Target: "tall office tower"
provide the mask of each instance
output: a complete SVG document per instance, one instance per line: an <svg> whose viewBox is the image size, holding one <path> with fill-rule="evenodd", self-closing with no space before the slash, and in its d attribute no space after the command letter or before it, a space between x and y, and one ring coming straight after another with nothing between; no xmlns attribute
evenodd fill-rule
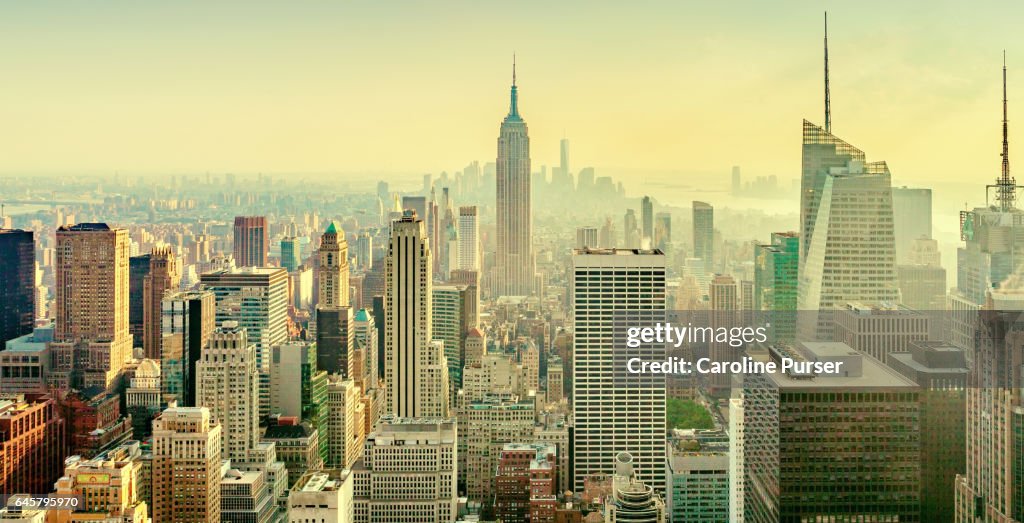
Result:
<svg viewBox="0 0 1024 523"><path fill-rule="evenodd" d="M636 216L633 209L627 209L624 218L624 248L639 248L641 243L641 234Z"/></svg>
<svg viewBox="0 0 1024 523"><path fill-rule="evenodd" d="M176 401L179 406L195 406L196 374L196 364L200 358L203 350L216 326L216 299L213 292L205 290L179 292L167 295L161 303L161 347L160 360L162 394L167 401Z"/></svg>
<svg viewBox="0 0 1024 523"><path fill-rule="evenodd" d="M762 363L788 357L798 362L842 362L840 374L772 373L747 373L743 379L745 523L792 521L919 521L920 431L917 385L874 359L855 352L847 345L836 342L801 342L795 347L770 348L768 353L750 354L754 361ZM857 474L849 473L849 463L856 463ZM808 485L821 485L809 496Z"/></svg>
<svg viewBox="0 0 1024 523"><path fill-rule="evenodd" d="M1020 364L1023 345L1024 319L1021 312L1022 294L1019 288L994 290L983 309L975 314L978 332L967 383L966 414L966 473L957 476L955 484L956 521L960 523L1024 521L1024 477L1021 472L1020 458L1024 442L1024 404L1021 392L1024 385Z"/></svg>
<svg viewBox="0 0 1024 523"><path fill-rule="evenodd" d="M576 230L576 249L594 248L595 249L601 247L598 243L598 231L596 227L578 227Z"/></svg>
<svg viewBox="0 0 1024 523"><path fill-rule="evenodd" d="M571 172L569 161L569 141L566 137L560 140L560 167L561 171L567 175Z"/></svg>
<svg viewBox="0 0 1024 523"><path fill-rule="evenodd" d="M693 240L693 257L703 260L705 270L712 271L714 266L714 211L713 206L705 202L694 201L692 205Z"/></svg>
<svg viewBox="0 0 1024 523"><path fill-rule="evenodd" d="M941 266L937 240L932 239L919 238L913 241L907 261L897 266L897 277L900 290L902 303L908 307L923 311L945 311L946 305L946 270Z"/></svg>
<svg viewBox="0 0 1024 523"><path fill-rule="evenodd" d="M458 503L457 486L457 422L452 418L405 418L385 417L365 442L363 459L358 461L353 468L355 505L355 523L394 521L415 521L425 523L447 523L456 520Z"/></svg>
<svg viewBox="0 0 1024 523"><path fill-rule="evenodd" d="M660 250L607 249L574 251L571 287L573 295L573 402L575 422L575 491L583 491L583 479L590 474L607 473L615 469L615 453L625 450L634 455L638 475L646 484L662 492L665 487L665 376L661 374L623 374L607 333L624 314L639 324L663 321L666 307L665 256ZM663 345L648 354L652 361L663 360L666 356Z"/></svg>
<svg viewBox="0 0 1024 523"><path fill-rule="evenodd" d="M201 407L184 407L170 406L154 421L152 450L153 516L155 522L173 521L177 523L219 523L221 519L220 503L221 453L222 427L212 421L208 409Z"/></svg>
<svg viewBox="0 0 1024 523"><path fill-rule="evenodd" d="M223 427L224 435L222 448L225 458L235 461L246 461L259 440L259 375L255 359L255 348L247 338L246 330L233 322L224 322L212 335L197 365L197 404L208 409L212 420Z"/></svg>
<svg viewBox="0 0 1024 523"><path fill-rule="evenodd" d="M536 412L534 398L503 394L487 395L481 400L468 403L459 417L460 423L465 427L466 471L467 496L472 500L488 503L494 498L494 473L497 468L500 451L506 443L530 441L533 435Z"/></svg>
<svg viewBox="0 0 1024 523"><path fill-rule="evenodd" d="M71 387L82 388L97 386L109 389L117 385L124 364L132 355L132 336L129 330L129 238L127 229L113 229L102 223L84 223L57 228L56 288L56 328L51 352L59 363L53 370L51 382L63 388Z"/></svg>
<svg viewBox="0 0 1024 523"><path fill-rule="evenodd" d="M966 398L969 372L964 350L938 341L915 341L909 343L907 352L889 352L886 365L921 386L920 399L921 450L921 521L953 522L955 512L955 492L956 476L966 471Z"/></svg>
<svg viewBox="0 0 1024 523"><path fill-rule="evenodd" d="M145 280L149 273L151 265L151 254L136 255L129 258L129 329L133 336L133 345L140 348L144 346L145 338Z"/></svg>
<svg viewBox="0 0 1024 523"><path fill-rule="evenodd" d="M338 374L346 378L352 376L354 359L353 354L355 349L354 338L354 319L353 308L348 306L317 307L316 341L317 345L317 366L331 374Z"/></svg>
<svg viewBox="0 0 1024 523"><path fill-rule="evenodd" d="M598 247L603 248L614 248L617 241L615 228L610 217L606 217L605 222L602 226L599 232L598 243Z"/></svg>
<svg viewBox="0 0 1024 523"><path fill-rule="evenodd" d="M837 305L850 301L873 302L897 302L899 296L896 279L895 244L893 239L892 196L889 170L884 162L864 163L864 153L843 142L823 129L804 121L804 196L809 218L803 224L798 291L798 308L802 311L830 311ZM824 315L807 314L797 329L804 332L807 339L831 339L830 326Z"/></svg>
<svg viewBox="0 0 1024 523"><path fill-rule="evenodd" d="M280 244L281 254L281 266L289 272L293 272L301 263L301 246L297 237L291 236L282 239Z"/></svg>
<svg viewBox="0 0 1024 523"><path fill-rule="evenodd" d="M673 445L668 462L669 493L668 502L669 521L710 523L728 521L735 521L729 519L730 473L728 446L717 446L693 442L698 444L697 448L682 449Z"/></svg>
<svg viewBox="0 0 1024 523"><path fill-rule="evenodd" d="M755 266L753 297L753 310L760 311L758 315L773 326L768 335L771 341L790 342L795 340L797 319L799 253L799 235L795 232L772 233L770 244L755 246L754 260Z"/></svg>
<svg viewBox="0 0 1024 523"><path fill-rule="evenodd" d="M653 248L654 226L653 202L650 196L644 196L641 201L641 217L642 237L646 244L641 247L645 248Z"/></svg>
<svg viewBox="0 0 1024 523"><path fill-rule="evenodd" d="M327 427L328 412L327 395L328 372L317 368L315 344L301 341L291 341L272 348L271 379L271 412L288 417L295 417L309 424L311 428L317 431L317 452L322 463L327 459L328 440ZM279 443L278 448L283 450Z"/></svg>
<svg viewBox="0 0 1024 523"><path fill-rule="evenodd" d="M671 243L671 214L667 212L660 212L655 215L654 230L654 238L651 247L667 252Z"/></svg>
<svg viewBox="0 0 1024 523"><path fill-rule="evenodd" d="M354 522L354 496L352 471L343 469L326 469L306 472L297 482L288 495L288 512L289 522L348 523Z"/></svg>
<svg viewBox="0 0 1024 523"><path fill-rule="evenodd" d="M738 292L737 284L734 278L729 275L716 274L712 280L709 287L710 306L713 311L737 311L739 307Z"/></svg>
<svg viewBox="0 0 1024 523"><path fill-rule="evenodd" d="M363 271L367 271L373 269L373 238L368 231L365 230L357 236L356 243L356 262L359 269Z"/></svg>
<svg viewBox="0 0 1024 523"><path fill-rule="evenodd" d="M744 523L744 504L745 488L744 467L745 457L744 403L742 390L736 390L729 401L728 429L729 441L729 521L736 523Z"/></svg>
<svg viewBox="0 0 1024 523"><path fill-rule="evenodd" d="M379 372L378 368L377 347L378 343L377 336L377 330L374 317L368 309L359 309L354 316L354 334L355 348L360 369L355 372L353 377L362 390L377 389Z"/></svg>
<svg viewBox="0 0 1024 523"><path fill-rule="evenodd" d="M65 445L65 420L59 415L57 403L47 395L31 401L26 401L24 395L5 395L0 398L0 456L4 465L0 473L0 493L45 493L50 491L54 482L61 473L66 450Z"/></svg>
<svg viewBox="0 0 1024 523"><path fill-rule="evenodd" d="M177 259L170 247L158 247L153 249L150 258L150 268L144 280L144 317L143 326L144 340L143 344L146 358L158 360L160 359L162 300L168 292L176 292L179 288L181 277Z"/></svg>
<svg viewBox="0 0 1024 523"><path fill-rule="evenodd" d="M459 234L459 269L480 271L480 258L478 208L475 206L464 206L459 208L459 216L458 220Z"/></svg>
<svg viewBox="0 0 1024 523"><path fill-rule="evenodd" d="M233 253L236 266L241 268L246 267L268 267L269 233L265 216L236 216L234 220Z"/></svg>
<svg viewBox="0 0 1024 523"><path fill-rule="evenodd" d="M502 121L498 142L496 181L496 234L497 244L495 261L496 287L492 295L526 296L534 293L536 272L533 251L533 232L531 198L531 168L527 125L520 115L518 109L518 96L514 65L509 114Z"/></svg>
<svg viewBox="0 0 1024 523"><path fill-rule="evenodd" d="M437 285L432 288L431 323L433 339L443 341L445 356L448 366L449 377L453 393L461 387L461 373L465 356L465 340L469 330L475 324L470 316L473 294L468 286L462 285Z"/></svg>
<svg viewBox="0 0 1024 523"><path fill-rule="evenodd" d="M350 468L362 455L365 436L364 427L365 407L361 400L361 391L352 379L343 379L335 374L328 377L327 391L328 411L328 426L325 435L328 439L328 457L324 464L329 468Z"/></svg>
<svg viewBox="0 0 1024 523"><path fill-rule="evenodd" d="M149 508L140 496L143 462L139 441L130 441L92 459L84 459L80 456L72 456L66 460L63 475L56 482L54 491L57 497L76 498L80 503L72 510L53 510L54 521L121 521L142 522L149 521Z"/></svg>
<svg viewBox="0 0 1024 523"><path fill-rule="evenodd" d="M709 317L709 324L716 329L730 329L741 325L739 285L731 275L715 274L710 282L708 291L710 312ZM716 362L730 362L739 361L742 355L738 349L725 342L709 341L709 353L712 360ZM731 376L727 374L712 374L703 376L710 390L717 394L727 392L731 386Z"/></svg>
<svg viewBox="0 0 1024 523"><path fill-rule="evenodd" d="M216 320L219 325L227 321L237 322L239 327L245 329L249 342L255 345L257 367L260 373L259 405L261 418L269 415L270 395L270 351L273 346L284 342L288 336L287 300L288 296L288 273L282 268L251 267L240 269L215 271L201 276L201 283L216 296Z"/></svg>
<svg viewBox="0 0 1024 523"><path fill-rule="evenodd" d="M655 523L664 523L668 521L664 504L657 488L641 480L634 468L635 458L630 452L619 452L614 459L614 473L611 479L611 494L605 499L604 515L607 521L631 521Z"/></svg>
<svg viewBox="0 0 1024 523"><path fill-rule="evenodd" d="M431 255L423 224L414 211L405 211L401 219L394 222L386 261L385 316L385 381L388 387L386 412L403 417L447 417L449 404L449 379L443 344L432 342L432 300Z"/></svg>
<svg viewBox="0 0 1024 523"><path fill-rule="evenodd" d="M910 253L914 241L920 238L930 239L932 235L932 190L928 188L911 188L903 187L892 187L894 236L897 263L904 264L909 262Z"/></svg>
<svg viewBox="0 0 1024 523"><path fill-rule="evenodd" d="M0 229L0 343L31 333L35 316L35 248L33 232L24 230Z"/></svg>
<svg viewBox="0 0 1024 523"><path fill-rule="evenodd" d="M741 193L742 189L741 171L740 166L733 166L731 173L731 190L733 195L738 195Z"/></svg>
<svg viewBox="0 0 1024 523"><path fill-rule="evenodd" d="M512 442L504 445L501 449L495 476L495 515L500 521L509 522L544 521L555 521L555 512L558 492L557 481L557 450L555 445L546 443L530 443Z"/></svg>
<svg viewBox="0 0 1024 523"><path fill-rule="evenodd" d="M318 255L319 264L318 279L318 307L324 308L349 306L349 279L348 248L344 231L332 221L321 238L321 244Z"/></svg>

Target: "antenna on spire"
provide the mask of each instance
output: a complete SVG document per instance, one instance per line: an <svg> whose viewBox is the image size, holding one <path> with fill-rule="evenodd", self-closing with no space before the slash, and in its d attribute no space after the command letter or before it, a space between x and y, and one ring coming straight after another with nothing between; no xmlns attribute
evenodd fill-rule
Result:
<svg viewBox="0 0 1024 523"><path fill-rule="evenodd" d="M1016 185L1015 179L1010 175L1010 171L1008 155L1008 113L1007 90L1007 71L1005 49L1003 55L1003 68L1002 72L1003 88L1003 97L1002 101L1003 107L1002 129L1001 172L996 184L987 187L996 189L996 198L999 202L1001 211L1008 211L1014 206Z"/></svg>
<svg viewBox="0 0 1024 523"><path fill-rule="evenodd" d="M513 55L513 68L512 73L513 80L512 85L516 87L516 58L514 53Z"/></svg>
<svg viewBox="0 0 1024 523"><path fill-rule="evenodd" d="M828 47L828 37L827 14L826 10L824 17L824 66L825 112L825 129L827 133L831 134L830 94L829 83L829 70Z"/></svg>

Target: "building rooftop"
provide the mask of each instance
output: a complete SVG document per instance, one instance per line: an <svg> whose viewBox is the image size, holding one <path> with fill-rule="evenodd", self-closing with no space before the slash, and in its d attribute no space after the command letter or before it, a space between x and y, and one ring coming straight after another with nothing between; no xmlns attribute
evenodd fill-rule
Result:
<svg viewBox="0 0 1024 523"><path fill-rule="evenodd" d="M311 492L334 491L341 487L350 474L349 469L323 469L325 470L310 471L303 475L296 483L292 490L298 492Z"/></svg>
<svg viewBox="0 0 1024 523"><path fill-rule="evenodd" d="M795 375L779 372L764 374L778 387L784 389L816 389L820 388L835 389L848 388L852 390L863 388L917 388L915 383L872 357L858 352L843 342L801 342L799 348L789 348L780 353L797 360L816 362L843 362L840 371L849 366L853 372L849 375ZM769 361L773 359L767 352L751 351L747 354L757 361Z"/></svg>
<svg viewBox="0 0 1024 523"><path fill-rule="evenodd" d="M616 256L645 255L664 255L664 252L659 249L636 249L614 248L593 248L588 247L580 249L573 249L573 255L593 255Z"/></svg>

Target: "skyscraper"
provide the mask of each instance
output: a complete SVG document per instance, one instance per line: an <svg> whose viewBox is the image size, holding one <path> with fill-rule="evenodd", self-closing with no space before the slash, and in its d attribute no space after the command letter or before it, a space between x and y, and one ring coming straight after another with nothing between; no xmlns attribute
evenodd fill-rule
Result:
<svg viewBox="0 0 1024 523"><path fill-rule="evenodd" d="M664 374L625 374L620 368L608 333L624 314L637 324L663 320L666 304L665 255L657 250L586 249L574 251L571 290L573 298L573 402L575 422L575 490L582 491L584 478L590 474L614 471L616 453L626 450L634 456L638 475L647 485L663 492L665 486L665 413L666 387ZM664 346L652 349L649 361L663 361L666 356Z"/></svg>
<svg viewBox="0 0 1024 523"><path fill-rule="evenodd" d="M56 329L51 351L60 363L53 369L51 383L63 387L82 387L99 386L108 389L116 384L125 362L132 356L132 336L129 330L129 288L128 284L129 238L127 229L112 229L103 223L84 223L61 227L57 231L56 288Z"/></svg>
<svg viewBox="0 0 1024 523"><path fill-rule="evenodd" d="M327 428L324 435L328 440L328 451L325 466L329 468L351 468L362 455L365 436L365 406L361 400L361 391L352 379L343 379L339 376L333 375L328 377L327 390Z"/></svg>
<svg viewBox="0 0 1024 523"><path fill-rule="evenodd" d="M280 244L281 254L281 266L285 268L288 272L293 272L301 263L300 245L297 237L291 236L282 239Z"/></svg>
<svg viewBox="0 0 1024 523"><path fill-rule="evenodd" d="M464 341L469 329L475 324L471 316L471 306L475 291L464 285L447 284L434 286L432 290L431 321L433 339L443 341L445 354L449 370L449 376L453 393L461 387L461 370L464 364L465 348Z"/></svg>
<svg viewBox="0 0 1024 523"><path fill-rule="evenodd" d="M340 307L349 306L349 279L348 248L344 231L332 221L322 236L318 257L319 263L318 280L318 307Z"/></svg>
<svg viewBox="0 0 1024 523"><path fill-rule="evenodd" d="M205 290L177 292L166 296L161 303L161 331L160 360L162 393L166 399L175 401L181 406L195 406L196 376L196 364L216 326L216 299L212 292Z"/></svg>
<svg viewBox="0 0 1024 523"><path fill-rule="evenodd" d="M233 251L236 267L264 267L268 265L269 235L265 216L236 216L234 222Z"/></svg>
<svg viewBox="0 0 1024 523"><path fill-rule="evenodd" d="M576 249L593 248L601 247L598 244L598 231L596 227L578 227L576 230Z"/></svg>
<svg viewBox="0 0 1024 523"><path fill-rule="evenodd" d="M655 215L654 232L652 247L667 253L672 240L671 231L671 214L667 212L660 212Z"/></svg>
<svg viewBox="0 0 1024 523"><path fill-rule="evenodd" d="M129 329L133 337L133 347L143 347L145 342L145 322L146 318L145 289L145 280L149 273L151 265L151 253L135 256L131 256L129 260Z"/></svg>
<svg viewBox="0 0 1024 523"><path fill-rule="evenodd" d="M35 314L35 248L33 232L24 230L0 229L0 343L31 333Z"/></svg>
<svg viewBox="0 0 1024 523"><path fill-rule="evenodd" d="M629 249L636 248L640 248L641 238L641 233L638 224L635 212L632 208L627 210L624 216L624 243L623 247ZM613 248L615 246L609 246L609 248Z"/></svg>
<svg viewBox="0 0 1024 523"><path fill-rule="evenodd" d="M896 259L899 264L908 264L914 240L922 238L930 239L932 235L932 190L928 188L911 188L903 187L892 187L893 209L894 237L896 253Z"/></svg>
<svg viewBox="0 0 1024 523"><path fill-rule="evenodd" d="M799 235L795 232L780 232L771 234L771 243L766 245L756 245L755 250L754 299L753 308L757 311L763 311L773 327L770 332L773 341L792 341L795 335L797 300L797 284L799 260Z"/></svg>
<svg viewBox="0 0 1024 523"><path fill-rule="evenodd" d="M447 416L449 404L449 380L447 363L443 351L443 343L434 343L431 329L432 309L431 254L427 241L424 225L415 212L406 210L401 219L393 223L386 264L385 312L385 378L388 388L386 412L403 417Z"/></svg>
<svg viewBox="0 0 1024 523"><path fill-rule="evenodd" d="M863 153L819 127L804 120L804 157L805 193L812 197L807 201L809 217L802 232L803 245L798 286L798 308L802 311L830 311L846 302L896 302L898 298L893 230L891 176L885 162L866 163ZM811 314L804 316L797 328L809 339L831 339L830 328L826 318Z"/></svg>
<svg viewBox="0 0 1024 523"><path fill-rule="evenodd" d="M480 259L478 210L476 206L464 206L459 208L459 233L458 238L459 248L458 269L480 271Z"/></svg>
<svg viewBox="0 0 1024 523"><path fill-rule="evenodd" d="M373 238L368 231L364 230L356 239L356 262L359 269L363 271L367 271L373 269Z"/></svg>
<svg viewBox="0 0 1024 523"><path fill-rule="evenodd" d="M153 520L187 523L217 523L221 522L220 511L221 447L222 427L211 420L209 409L198 407L182 407L172 406L164 411L153 423L152 467L153 489Z"/></svg>
<svg viewBox="0 0 1024 523"><path fill-rule="evenodd" d="M216 296L216 320L219 325L229 321L237 322L239 327L245 328L248 341L256 346L256 365L260 374L259 403L261 416L269 415L270 397L269 383L270 353L271 347L283 343L288 337L287 301L288 295L288 273L283 268L261 267L251 267L240 269L215 271L201 276L201 283Z"/></svg>
<svg viewBox="0 0 1024 523"><path fill-rule="evenodd" d="M713 254L714 230L714 209L710 204L698 201L693 201L692 206L693 238L693 257L703 260L705 270L709 271L713 270L714 259Z"/></svg>
<svg viewBox="0 0 1024 523"><path fill-rule="evenodd" d="M641 246L644 248L653 248L654 226L653 202L650 196L644 196L641 201L641 221L643 242L644 240L647 244Z"/></svg>
<svg viewBox="0 0 1024 523"><path fill-rule="evenodd" d="M144 340L143 344L146 358L160 360L162 300L167 293L177 291L180 284L181 277L177 259L170 247L158 247L153 249L149 259L150 268L144 280L143 302L144 314L143 326Z"/></svg>
<svg viewBox="0 0 1024 523"><path fill-rule="evenodd" d="M501 124L497 152L496 228L497 244L495 263L496 278L493 296L510 295L530 295L534 293L536 271L532 241L531 174L528 128L518 111L518 95L515 74L515 66L513 66L513 79L509 112Z"/></svg>
<svg viewBox="0 0 1024 523"><path fill-rule="evenodd" d="M259 439L259 374L257 370L254 345L247 339L246 330L233 322L225 322L212 334L208 346L203 349L201 360L197 363L196 396L197 404L209 410L212 421L223 427L224 435L222 446L224 457L236 462L249 460L249 450L254 449Z"/></svg>

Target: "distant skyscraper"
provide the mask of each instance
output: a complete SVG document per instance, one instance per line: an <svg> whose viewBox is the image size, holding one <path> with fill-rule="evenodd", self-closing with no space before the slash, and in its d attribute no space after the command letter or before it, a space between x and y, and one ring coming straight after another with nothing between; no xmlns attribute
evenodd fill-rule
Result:
<svg viewBox="0 0 1024 523"><path fill-rule="evenodd" d="M576 230L576 249L593 248L597 248L601 246L598 243L598 231L596 227L578 227Z"/></svg>
<svg viewBox="0 0 1024 523"><path fill-rule="evenodd" d="M627 209L624 218L624 243L623 247L628 249L633 248L639 248L641 243L641 235L634 209Z"/></svg>
<svg viewBox="0 0 1024 523"><path fill-rule="evenodd" d="M902 303L908 307L923 311L944 311L946 307L946 271L941 265L941 254L938 248L938 240L923 238L913 240L907 260L896 267Z"/></svg>
<svg viewBox="0 0 1024 523"><path fill-rule="evenodd" d="M480 258L478 208L475 206L464 206L459 208L459 237L459 264L458 269L480 271Z"/></svg>
<svg viewBox="0 0 1024 523"><path fill-rule="evenodd" d="M449 369L449 378L452 384L452 392L461 387L461 370L464 364L465 350L464 341L469 329L474 323L470 316L471 312L472 301L475 297L475 290L465 285L448 284L432 286L432 335L434 340L440 340L444 342L444 349Z"/></svg>
<svg viewBox="0 0 1024 523"><path fill-rule="evenodd" d="M357 236L356 243L356 262L359 269L363 271L367 271L373 269L373 239L369 232L365 230Z"/></svg>
<svg viewBox="0 0 1024 523"><path fill-rule="evenodd" d="M741 193L742 187L741 174L741 170L739 166L733 166L731 176L731 183L732 195L737 195Z"/></svg>
<svg viewBox="0 0 1024 523"><path fill-rule="evenodd" d="M170 247L158 247L153 249L149 259L150 268L144 280L143 300L144 304L144 320L143 325L145 358L160 360L161 324L161 303L167 292L177 292L180 284L181 276L177 258Z"/></svg>
<svg viewBox="0 0 1024 523"><path fill-rule="evenodd" d="M57 230L57 255L55 271L57 286L55 343L51 344L51 354L58 355L58 364L52 369L51 382L60 386L84 387L97 386L108 388L116 385L124 364L132 355L132 336L129 331L129 292L128 279L129 257L129 238L127 229L113 229L102 223L83 223L77 225L61 227Z"/></svg>
<svg viewBox="0 0 1024 523"><path fill-rule="evenodd" d="M352 379L343 379L339 376L333 375L328 377L327 390L327 428L324 434L328 439L328 456L324 466L331 468L351 468L362 455L365 436L365 408L359 388Z"/></svg>
<svg viewBox="0 0 1024 523"><path fill-rule="evenodd" d="M247 338L245 329L232 322L225 322L214 332L197 365L196 394L197 405L209 409L212 421L222 426L224 431L223 448L224 458L236 461L246 461L249 457L249 451L255 448L260 436L259 425L259 376L255 356L255 348Z"/></svg>
<svg viewBox="0 0 1024 523"><path fill-rule="evenodd" d="M932 190L927 188L910 188L904 187L892 187L893 209L894 237L897 263L902 264L908 263L913 242L920 238L932 238Z"/></svg>
<svg viewBox="0 0 1024 523"><path fill-rule="evenodd" d="M562 172L567 174L571 172L569 162L569 141L566 137L560 140L560 168Z"/></svg>
<svg viewBox="0 0 1024 523"><path fill-rule="evenodd" d="M5 342L32 332L35 309L35 248L33 232L24 230L0 229L0 342Z"/></svg>
<svg viewBox="0 0 1024 523"><path fill-rule="evenodd" d="M251 268L223 270L201 275L201 283L216 296L216 318L218 325L228 321L238 322L238 326L245 329L248 341L255 345L257 367L260 373L260 416L269 415L270 397L270 348L287 340L288 334L287 300L288 296L288 273L282 268Z"/></svg>
<svg viewBox="0 0 1024 523"><path fill-rule="evenodd" d="M496 289L491 295L530 295L534 293L536 271L532 241L531 175L529 141L527 126L518 111L518 95L514 67L510 109L501 126L498 140L496 208L496 229L497 245L495 261L496 279Z"/></svg>
<svg viewBox="0 0 1024 523"><path fill-rule="evenodd" d="M422 221L418 219L414 211L406 211L401 219L393 223L386 265L385 326L385 380L389 388L386 412L404 417L447 416L449 404L449 379L443 344L433 342L431 319L432 300L431 255Z"/></svg>
<svg viewBox="0 0 1024 523"><path fill-rule="evenodd" d="M652 199L648 196L644 196L641 202L641 224L643 241L647 243L641 247L645 248L653 248L654 226L654 216Z"/></svg>
<svg viewBox="0 0 1024 523"><path fill-rule="evenodd" d="M153 423L152 467L153 521L173 521L177 523L220 523L221 438L222 426L212 422L209 409L193 407L169 407Z"/></svg>
<svg viewBox="0 0 1024 523"><path fill-rule="evenodd" d="M401 200L400 211L408 210L412 210L416 211L418 217L426 223L429 216L429 203L427 200L426 196L403 196ZM429 194L429 190L425 189L426 193Z"/></svg>
<svg viewBox="0 0 1024 523"><path fill-rule="evenodd" d="M296 237L286 237L281 240L281 266L285 268L288 272L293 272L301 263L300 243Z"/></svg>
<svg viewBox="0 0 1024 523"><path fill-rule="evenodd" d="M770 334L773 341L793 341L796 332L797 286L799 259L799 235L795 232L781 232L771 234L771 243L766 245L756 245L755 250L754 295L753 310L762 311L773 325Z"/></svg>
<svg viewBox="0 0 1024 523"><path fill-rule="evenodd" d="M623 449L629 449L635 460L639 477L660 492L665 488L666 432L665 408L666 394L665 376L661 374L626 374L620 369L609 346L609 332L622 314L630 314L630 321L647 322L663 321L666 306L665 281L665 256L659 251L609 250L576 250L572 257L573 337L573 401L575 421L575 491L582 491L584 478L589 474L608 473L615 469L615 454ZM665 360L664 346L650 354L651 361Z"/></svg>
<svg viewBox="0 0 1024 523"><path fill-rule="evenodd" d="M671 214L667 212L660 212L655 215L654 232L652 247L663 251L668 252L672 240L671 233Z"/></svg>
<svg viewBox="0 0 1024 523"><path fill-rule="evenodd" d="M703 260L705 270L711 271L714 266L714 255L713 251L714 239L714 209L710 204L698 201L692 202L693 242L693 257Z"/></svg>
<svg viewBox="0 0 1024 523"><path fill-rule="evenodd" d="M318 282L318 307L340 307L349 306L349 278L348 247L344 231L332 221L322 236L318 257L319 261Z"/></svg>
<svg viewBox="0 0 1024 523"><path fill-rule="evenodd" d="M145 322L146 318L145 281L151 267L151 253L135 256L131 256L129 260L129 329L133 336L133 347L143 347L145 342Z"/></svg>
<svg viewBox="0 0 1024 523"><path fill-rule="evenodd" d="M264 267L268 265L269 237L266 218L262 216L236 216L234 222L233 252L235 261L237 267Z"/></svg>
<svg viewBox="0 0 1024 523"><path fill-rule="evenodd" d="M161 329L160 360L162 393L166 399L176 401L181 406L195 406L196 374L196 365L216 326L216 299L212 292L204 290L182 292L166 295L161 304Z"/></svg>
<svg viewBox="0 0 1024 523"><path fill-rule="evenodd" d="M807 215L801 237L802 243L798 289L798 308L802 311L829 311L846 302L883 302L894 303L898 301L893 223L891 176L885 162L866 163L864 153L809 122L804 121L804 188L802 192ZM798 328L807 339L831 339L828 320L811 313L802 317Z"/></svg>

